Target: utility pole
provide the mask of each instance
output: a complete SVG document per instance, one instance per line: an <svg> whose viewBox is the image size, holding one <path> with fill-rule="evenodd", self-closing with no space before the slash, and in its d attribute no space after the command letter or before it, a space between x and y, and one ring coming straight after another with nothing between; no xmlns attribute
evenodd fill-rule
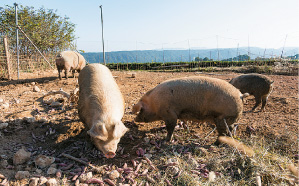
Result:
<svg viewBox="0 0 299 186"><path fill-rule="evenodd" d="M136 42L136 64L138 62L138 58L137 45L137 40Z"/></svg>
<svg viewBox="0 0 299 186"><path fill-rule="evenodd" d="M249 34L248 36L248 62L250 59L250 51L249 38Z"/></svg>
<svg viewBox="0 0 299 186"><path fill-rule="evenodd" d="M283 47L281 55L281 60L283 58L283 54L284 50L287 37L287 35L286 35Z"/></svg>
<svg viewBox="0 0 299 186"><path fill-rule="evenodd" d="M17 65L18 77L18 81L19 79L19 74L20 76L19 71L19 45L18 30L18 15L17 11L18 5L17 3L14 3L15 9L15 13L16 29L16 42L17 58Z"/></svg>
<svg viewBox="0 0 299 186"><path fill-rule="evenodd" d="M107 52L107 63L109 63L109 44L107 39L106 43L107 41L107 50L106 48Z"/></svg>
<svg viewBox="0 0 299 186"><path fill-rule="evenodd" d="M162 46L163 56L163 64L165 64L164 49L163 43L162 42Z"/></svg>
<svg viewBox="0 0 299 186"><path fill-rule="evenodd" d="M266 50L266 49L265 47L263 58L263 60L265 60Z"/></svg>
<svg viewBox="0 0 299 186"><path fill-rule="evenodd" d="M104 65L106 65L105 56L104 45L104 41L103 26L103 20L102 9L102 5L99 6L101 10L101 19L102 33L102 40L103 54L103 61Z"/></svg>
<svg viewBox="0 0 299 186"><path fill-rule="evenodd" d="M238 63L239 59L239 51L238 53L239 48L239 44L238 42L237 49L237 57L236 55L237 59L236 57Z"/></svg>
<svg viewBox="0 0 299 186"><path fill-rule="evenodd" d="M188 43L189 53L189 62L191 62L190 47L190 44L188 39Z"/></svg>
<svg viewBox="0 0 299 186"><path fill-rule="evenodd" d="M218 55L217 59L219 62L219 54L218 41L218 35L216 36L217 42L217 57Z"/></svg>

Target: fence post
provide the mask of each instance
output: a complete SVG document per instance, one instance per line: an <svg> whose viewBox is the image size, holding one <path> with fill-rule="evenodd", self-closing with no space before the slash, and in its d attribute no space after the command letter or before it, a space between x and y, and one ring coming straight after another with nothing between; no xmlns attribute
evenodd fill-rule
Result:
<svg viewBox="0 0 299 186"><path fill-rule="evenodd" d="M3 39L5 52L6 56L6 61L7 61L6 63L8 75L8 80L11 80L11 76L10 65L10 57L8 47L7 37L5 36Z"/></svg>

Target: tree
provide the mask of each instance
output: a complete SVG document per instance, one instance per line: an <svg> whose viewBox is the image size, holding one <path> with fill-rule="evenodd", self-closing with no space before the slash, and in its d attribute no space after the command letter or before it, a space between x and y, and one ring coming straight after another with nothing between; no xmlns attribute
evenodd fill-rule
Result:
<svg viewBox="0 0 299 186"><path fill-rule="evenodd" d="M70 45L75 39L74 30L75 32L75 24L71 23L68 17L63 18L56 14L56 11L50 9L48 10L42 7L36 11L33 7L23 6L19 6L18 11L18 24L20 27L39 49L42 52L46 53L50 53L72 48ZM16 33L15 14L14 7L10 6L6 6L6 8L0 10L1 17L0 18L0 35L7 35L10 39L10 46L14 48L16 47L14 42ZM34 48L28 40L20 32L19 37L19 47L21 55L30 55L35 52Z"/></svg>
<svg viewBox="0 0 299 186"><path fill-rule="evenodd" d="M246 54L242 55L240 55L237 57L239 61L249 61L250 60L250 56Z"/></svg>
<svg viewBox="0 0 299 186"><path fill-rule="evenodd" d="M203 59L198 57L195 57L195 60L196 62L203 61Z"/></svg>
<svg viewBox="0 0 299 186"><path fill-rule="evenodd" d="M211 60L207 57L203 58L203 61L207 61Z"/></svg>

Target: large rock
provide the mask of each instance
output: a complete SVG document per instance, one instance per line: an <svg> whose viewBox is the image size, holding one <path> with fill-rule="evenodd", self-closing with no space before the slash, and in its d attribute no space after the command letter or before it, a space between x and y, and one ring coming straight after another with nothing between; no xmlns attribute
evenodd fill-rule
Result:
<svg viewBox="0 0 299 186"><path fill-rule="evenodd" d="M36 121L35 117L25 117L24 116L23 121L25 121L29 123L34 123Z"/></svg>
<svg viewBox="0 0 299 186"><path fill-rule="evenodd" d="M56 168L52 167L50 167L47 171L48 176L49 175L52 175L56 174L57 170Z"/></svg>
<svg viewBox="0 0 299 186"><path fill-rule="evenodd" d="M109 173L109 178L113 180L119 178L120 176L119 172L116 170L114 170Z"/></svg>
<svg viewBox="0 0 299 186"><path fill-rule="evenodd" d="M6 168L8 165L8 161L3 159L4 160L0 160L0 168Z"/></svg>
<svg viewBox="0 0 299 186"><path fill-rule="evenodd" d="M33 177L35 178L31 178L29 182L29 186L37 186L38 184L39 178Z"/></svg>
<svg viewBox="0 0 299 186"><path fill-rule="evenodd" d="M87 172L89 173L84 173L79 176L80 182L85 182L92 178L93 177L92 172Z"/></svg>
<svg viewBox="0 0 299 186"><path fill-rule="evenodd" d="M40 88L35 85L33 88L33 92L40 92Z"/></svg>
<svg viewBox="0 0 299 186"><path fill-rule="evenodd" d="M13 158L13 161L14 165L19 165L24 163L28 161L29 160L30 160L31 153L26 151L23 146L21 149L16 152Z"/></svg>
<svg viewBox="0 0 299 186"><path fill-rule="evenodd" d="M48 181L46 183L47 186L57 186L58 184L55 178L52 178L48 179Z"/></svg>
<svg viewBox="0 0 299 186"><path fill-rule="evenodd" d="M8 102L4 102L6 103L2 103L0 106L1 109L8 109L10 105L9 104Z"/></svg>
<svg viewBox="0 0 299 186"><path fill-rule="evenodd" d="M8 123L0 123L0 129L3 129L7 127L8 125Z"/></svg>
<svg viewBox="0 0 299 186"><path fill-rule="evenodd" d="M48 180L46 177L42 176L39 178L39 185L41 185L45 184Z"/></svg>
<svg viewBox="0 0 299 186"><path fill-rule="evenodd" d="M28 178L30 175L31 174L27 171L18 171L15 176L16 179L20 180L21 179Z"/></svg>
<svg viewBox="0 0 299 186"><path fill-rule="evenodd" d="M41 168L44 168L50 166L53 162L54 164L55 159L54 157L50 157L43 155L39 155L35 158L34 162L35 160L35 165L36 165Z"/></svg>

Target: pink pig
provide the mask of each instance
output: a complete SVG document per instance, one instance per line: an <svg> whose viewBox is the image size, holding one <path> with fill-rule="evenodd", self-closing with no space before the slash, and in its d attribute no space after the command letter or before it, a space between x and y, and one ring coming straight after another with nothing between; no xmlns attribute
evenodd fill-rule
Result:
<svg viewBox="0 0 299 186"><path fill-rule="evenodd" d="M224 80L214 78L193 76L195 77L189 77L169 80L161 83L151 90L146 93L133 108L132 113L138 113L135 119L136 122L151 122L159 120L163 120L166 124L167 134L166 140L170 141L178 119L204 121L210 121L216 124L219 136L227 135L228 133L225 123L226 122L231 130L235 122L239 119L242 114L243 108L242 100L243 96L239 90Z"/></svg>
<svg viewBox="0 0 299 186"><path fill-rule="evenodd" d="M122 122L121 120L124 114L124 99L110 71L106 66L99 64L90 64L81 71L78 78L79 84L79 93L78 110L80 119L89 129L87 133L91 136L93 142L98 149L102 151L107 158L114 158L118 143L121 138L128 130Z"/></svg>

